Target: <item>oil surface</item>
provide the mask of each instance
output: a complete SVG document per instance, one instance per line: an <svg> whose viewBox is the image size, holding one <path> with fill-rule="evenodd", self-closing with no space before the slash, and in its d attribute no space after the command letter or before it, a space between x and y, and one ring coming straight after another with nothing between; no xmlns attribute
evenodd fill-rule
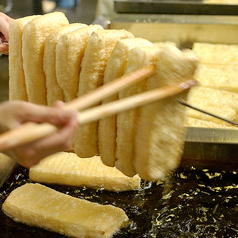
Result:
<svg viewBox="0 0 238 238"><path fill-rule="evenodd" d="M163 181L156 183L148 183L143 181L141 185L142 188L137 191L121 192L119 193L102 190L95 190L83 188L70 187L54 185L48 186L54 189L72 196L103 204L110 204L124 209L130 220L128 226L122 229L113 236L113 238L140 237L177 237L220 237L238 237L238 173L221 171L222 172L212 171L207 169L199 170L191 166L184 168L180 168L174 173L170 175ZM4 215L1 210L0 215L0 238L15 238L19 237L30 238L48 238L59 238L65 236L38 228L32 227L16 222ZM28 170L21 167L17 167L12 175L0 190L0 203L2 204L10 192L17 187L27 182L31 182L28 176Z"/></svg>

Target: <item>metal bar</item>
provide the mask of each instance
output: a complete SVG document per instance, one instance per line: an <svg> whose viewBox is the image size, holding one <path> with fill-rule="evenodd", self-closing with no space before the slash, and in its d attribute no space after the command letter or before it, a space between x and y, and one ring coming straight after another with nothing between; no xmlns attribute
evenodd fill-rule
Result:
<svg viewBox="0 0 238 238"><path fill-rule="evenodd" d="M238 127L238 124L235 122L222 117L209 112L196 107L184 101L178 99L178 102L183 105L187 107L191 108L195 110L203 113L216 118L226 122L230 124L234 125Z"/></svg>
<svg viewBox="0 0 238 238"><path fill-rule="evenodd" d="M161 14L176 14L199 15L238 15L238 4L228 4L230 5L222 4L207 4L200 1L190 1L186 0L182 1L143 1L128 1L114 0L114 8L115 12L120 13L130 13Z"/></svg>

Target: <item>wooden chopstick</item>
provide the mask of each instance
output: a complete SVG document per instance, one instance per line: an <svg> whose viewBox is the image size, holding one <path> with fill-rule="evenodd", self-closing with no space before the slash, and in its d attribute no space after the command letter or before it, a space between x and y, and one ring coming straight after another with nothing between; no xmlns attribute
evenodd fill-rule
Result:
<svg viewBox="0 0 238 238"><path fill-rule="evenodd" d="M73 100L64 106L66 107L62 108L66 110L70 109L77 110L79 111L94 105L98 103L104 99L109 97L128 87L148 78L152 76L156 73L156 67L155 65L151 65L142 68L124 76L110 82L84 95L77 99Z"/></svg>
<svg viewBox="0 0 238 238"><path fill-rule="evenodd" d="M154 102L167 97L173 96L182 92L183 92L196 84L197 80L193 79L192 80L188 80L178 85L172 85L162 88L150 91L140 94L121 100L103 105L78 113L78 121L80 125L86 124L115 114L119 112L131 109ZM4 150L9 149L28 142L36 140L52 133L58 130L58 128L48 123L37 124L29 122L13 130L9 131L5 133L0 136L0 150ZM102 90L95 90L97 94L96 98L92 92L90 97L91 103L97 101L99 97L107 98L105 95L101 95L100 91L105 93L108 95L112 95L109 87L106 91ZM71 103L69 107L65 107L66 108L74 109L75 107L80 106L77 101L82 100L84 103L84 100L80 99ZM114 93L119 91L118 87L113 88ZM83 105L88 107L90 103L86 102ZM138 81L137 77L134 81ZM145 78L143 73L142 77ZM124 84L123 87L127 87ZM87 99L87 96L83 97ZM92 101L91 97L94 97Z"/></svg>
<svg viewBox="0 0 238 238"><path fill-rule="evenodd" d="M196 79L191 79L175 85L170 85L160 88L148 91L116 101L89 109L83 111L78 114L78 123L81 125L87 124L119 113L128 110L133 109L150 104L163 99L182 93L190 88L195 85L196 85L197 81Z"/></svg>
<svg viewBox="0 0 238 238"><path fill-rule="evenodd" d="M142 68L124 76L112 81L111 82L100 87L95 90L88 93L66 104L61 110L76 110L80 111L84 109L94 105L98 103L102 100L130 86L148 78L152 76L156 73L156 65L151 65ZM0 151L14 147L18 145L24 144L28 142L33 141L53 133L59 129L56 126L46 123L39 124L31 122L27 122L16 128L14 130L8 131L0 135Z"/></svg>

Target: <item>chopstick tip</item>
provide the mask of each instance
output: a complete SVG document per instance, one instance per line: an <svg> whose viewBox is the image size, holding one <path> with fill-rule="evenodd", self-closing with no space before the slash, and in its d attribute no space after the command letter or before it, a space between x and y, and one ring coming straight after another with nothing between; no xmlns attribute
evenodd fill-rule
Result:
<svg viewBox="0 0 238 238"><path fill-rule="evenodd" d="M194 78L187 80L181 83L180 86L181 87L185 90L186 90L192 87L193 86L197 85L198 81Z"/></svg>

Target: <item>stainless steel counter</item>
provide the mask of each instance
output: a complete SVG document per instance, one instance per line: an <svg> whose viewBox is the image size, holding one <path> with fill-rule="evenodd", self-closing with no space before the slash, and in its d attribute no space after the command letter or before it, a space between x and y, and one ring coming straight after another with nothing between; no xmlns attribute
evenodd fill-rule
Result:
<svg viewBox="0 0 238 238"><path fill-rule="evenodd" d="M112 16L104 16L105 22L109 22L108 28L113 29L125 29L133 33L135 37L141 37L149 40L153 42L166 41L171 41L176 43L178 47L191 47L194 42L220 43L229 44L234 44L238 43L238 16L209 16L187 15L153 14L116 14Z"/></svg>
<svg viewBox="0 0 238 238"><path fill-rule="evenodd" d="M157 14L179 14L202 15L238 15L238 5L234 1L229 3L225 2L223 3L220 1L209 1L195 0L191 1L187 0L114 0L114 8L115 12L120 13L132 13L132 14L136 13Z"/></svg>

